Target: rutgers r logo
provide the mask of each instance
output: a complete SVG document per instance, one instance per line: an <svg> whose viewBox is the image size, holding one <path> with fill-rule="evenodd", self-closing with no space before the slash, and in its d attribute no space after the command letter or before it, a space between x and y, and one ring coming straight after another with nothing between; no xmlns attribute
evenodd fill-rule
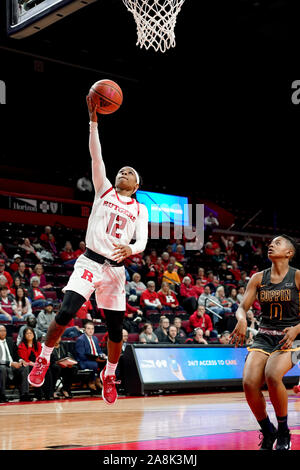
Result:
<svg viewBox="0 0 300 470"><path fill-rule="evenodd" d="M93 274L89 271L85 269L83 275L80 277L90 282L92 282L93 278Z"/></svg>

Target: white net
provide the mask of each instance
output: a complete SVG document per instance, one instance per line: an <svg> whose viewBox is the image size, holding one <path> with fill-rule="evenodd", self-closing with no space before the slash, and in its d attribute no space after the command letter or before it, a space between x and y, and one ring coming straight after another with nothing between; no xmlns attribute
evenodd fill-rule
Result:
<svg viewBox="0 0 300 470"><path fill-rule="evenodd" d="M148 50L151 46L157 51L165 52L168 48L175 47L175 28L177 17L185 0L123 0L123 2L129 11L133 14L137 27L137 34L138 38L137 43L141 48L144 47Z"/></svg>

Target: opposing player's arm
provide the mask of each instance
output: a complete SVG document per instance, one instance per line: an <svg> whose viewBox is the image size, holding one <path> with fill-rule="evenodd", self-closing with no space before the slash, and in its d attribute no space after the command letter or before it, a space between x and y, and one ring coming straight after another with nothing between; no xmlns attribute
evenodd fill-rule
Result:
<svg viewBox="0 0 300 470"><path fill-rule="evenodd" d="M240 304L236 312L237 325L233 331L230 335L231 341L233 343L237 346L240 344L242 346L245 340L247 328L247 320L246 313L251 307L256 298L257 292L258 287L261 285L263 272L260 272L253 275L250 279L247 285L246 291Z"/></svg>
<svg viewBox="0 0 300 470"><path fill-rule="evenodd" d="M106 171L102 156L102 152L101 147L98 130L98 121L96 109L96 105L94 104L89 96L87 96L87 102L90 119L90 124L89 147L90 153L92 161L92 178L94 187L96 194L103 188L106 181Z"/></svg>

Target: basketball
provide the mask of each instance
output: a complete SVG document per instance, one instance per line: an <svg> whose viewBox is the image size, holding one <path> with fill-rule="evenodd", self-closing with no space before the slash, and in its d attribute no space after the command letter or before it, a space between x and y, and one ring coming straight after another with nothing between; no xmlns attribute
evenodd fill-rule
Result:
<svg viewBox="0 0 300 470"><path fill-rule="evenodd" d="M119 85L115 82L111 80L107 79L103 79L94 83L90 89L89 95L94 103L97 104L97 112L101 114L110 114L118 110L122 103L123 99L123 94L121 89Z"/></svg>

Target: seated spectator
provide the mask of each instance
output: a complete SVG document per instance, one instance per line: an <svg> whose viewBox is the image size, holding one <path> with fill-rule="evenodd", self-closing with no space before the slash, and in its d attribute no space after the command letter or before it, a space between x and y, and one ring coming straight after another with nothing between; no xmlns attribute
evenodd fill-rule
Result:
<svg viewBox="0 0 300 470"><path fill-rule="evenodd" d="M21 281L19 277L15 277L14 279L13 277L13 284L9 291L14 297L16 296L16 292L19 287L21 287L25 290L24 291L27 295L27 290L24 289L25 288L21 286ZM0 286L2 285L1 281L2 275L0 275ZM4 275L3 277L6 279Z"/></svg>
<svg viewBox="0 0 300 470"><path fill-rule="evenodd" d="M164 271L162 279L162 282L168 282L170 286L171 289L175 290L176 287L180 287L181 282L176 270L175 271L174 264L170 263L167 268L168 269Z"/></svg>
<svg viewBox="0 0 300 470"><path fill-rule="evenodd" d="M125 266L129 271L134 272L138 272L142 269L144 262L142 253L137 253L126 258L124 261Z"/></svg>
<svg viewBox="0 0 300 470"><path fill-rule="evenodd" d="M204 287L207 283L208 282L207 277L205 273L205 271L203 267L199 267L198 270L196 278L196 281L198 278L201 282L201 285Z"/></svg>
<svg viewBox="0 0 300 470"><path fill-rule="evenodd" d="M24 240L22 244L18 246L24 253L24 257L32 259L33 261L40 260L40 256L39 254L31 243L29 239L30 238L24 238Z"/></svg>
<svg viewBox="0 0 300 470"><path fill-rule="evenodd" d="M245 271L241 271L241 277L239 281L238 282L238 288L240 287L244 287L244 289L246 289L249 279L248 275L247 277L247 272Z"/></svg>
<svg viewBox="0 0 300 470"><path fill-rule="evenodd" d="M150 258L152 263L156 264L157 262L158 257L157 255L157 251L155 249L151 249L150 254Z"/></svg>
<svg viewBox="0 0 300 470"><path fill-rule="evenodd" d="M192 337L188 337L184 344L188 344L191 343L194 344L208 344L208 343L204 337L203 332L204 331L200 328L196 328L194 331L193 335Z"/></svg>
<svg viewBox="0 0 300 470"><path fill-rule="evenodd" d="M15 298L15 289L14 291L13 287L9 287L7 284L7 280L5 276L2 273L0 276L0 289L5 286L6 287L7 287L8 296L9 300L13 301Z"/></svg>
<svg viewBox="0 0 300 470"><path fill-rule="evenodd" d="M211 295L211 290L209 285L207 284L204 288L204 292L199 296L198 301L198 305L202 305L206 307L212 307L216 305L216 300L215 296Z"/></svg>
<svg viewBox="0 0 300 470"><path fill-rule="evenodd" d="M209 315L205 313L205 308L203 305L199 305L196 311L190 316L189 320L188 331L191 332L195 330L197 328L202 328L205 339L209 340L209 338L216 337L217 337L218 333L213 327L212 321Z"/></svg>
<svg viewBox="0 0 300 470"><path fill-rule="evenodd" d="M233 274L228 267L226 262L224 260L223 263L222 261L218 270L218 276L222 284L231 284L235 282L235 279Z"/></svg>
<svg viewBox="0 0 300 470"><path fill-rule="evenodd" d="M151 323L145 323L139 336L139 341L140 343L144 343L151 344L158 343L158 339L156 334L153 332L153 328Z"/></svg>
<svg viewBox="0 0 300 470"><path fill-rule="evenodd" d="M43 291L39 286L40 281L38 276L33 276L30 281L30 286L28 289L27 294L31 302L32 307L40 307L42 308L48 305L48 300L47 300Z"/></svg>
<svg viewBox="0 0 300 470"><path fill-rule="evenodd" d="M63 365L59 360L69 357L75 361L75 359L68 353L66 351L65 347L61 341L61 338L59 338L54 346L54 348L50 357L50 370L54 387L60 378L62 382L62 389L58 392L53 393L54 398L58 398L61 394L64 398L69 399L73 397L71 390L72 384L76 374L77 369L76 364Z"/></svg>
<svg viewBox="0 0 300 470"><path fill-rule="evenodd" d="M147 289L146 285L141 281L141 275L138 273L134 273L132 276L132 281L128 283L126 288L129 296L129 301L136 304L140 304L140 297L143 292Z"/></svg>
<svg viewBox="0 0 300 470"><path fill-rule="evenodd" d="M187 338L187 334L185 330L182 327L182 321L180 317L175 317L173 323L173 324L177 329L177 336L179 343L183 344L186 338Z"/></svg>
<svg viewBox="0 0 300 470"><path fill-rule="evenodd" d="M47 333L49 325L55 318L56 314L53 310L53 303L51 299L50 299L48 300L47 300L43 310L40 311L37 317L37 328L43 332L45 334Z"/></svg>
<svg viewBox="0 0 300 470"><path fill-rule="evenodd" d="M157 283L158 274L158 270L156 265L151 260L151 258L148 254L144 259L144 263L140 271L141 274L144 280L152 280Z"/></svg>
<svg viewBox="0 0 300 470"><path fill-rule="evenodd" d="M37 264L36 264L30 277L30 279L35 276L39 278L40 284L39 282L39 287L42 289L52 289L52 284L47 282L46 277L44 271L43 265L39 263Z"/></svg>
<svg viewBox="0 0 300 470"><path fill-rule="evenodd" d="M77 259L77 258L73 249L70 241L66 241L63 249L60 253L60 257L65 265L74 265Z"/></svg>
<svg viewBox="0 0 300 470"><path fill-rule="evenodd" d="M159 325L157 329L154 330L154 334L155 333L157 337L159 342L165 342L165 340L168 334L169 325L170 325L169 319L165 316L161 316L159 321Z"/></svg>
<svg viewBox="0 0 300 470"><path fill-rule="evenodd" d="M207 274L207 284L210 288L212 294L214 294L216 290L219 285L219 281L218 277L214 275L213 271L208 271Z"/></svg>
<svg viewBox="0 0 300 470"><path fill-rule="evenodd" d="M223 287L222 285L217 288L215 296L216 299L222 306L231 308L232 307L232 303L227 298L225 295L225 291L224 286Z"/></svg>
<svg viewBox="0 0 300 470"><path fill-rule="evenodd" d="M31 303L25 293L25 291L22 287L18 287L16 291L15 299L16 303L16 315L21 321L27 320L28 316L32 316L32 310Z"/></svg>
<svg viewBox="0 0 300 470"><path fill-rule="evenodd" d="M34 331L37 341L41 342L43 341L45 337L45 333L38 329L37 326L37 319L33 314L29 316L28 316L26 320L26 325L22 325L19 330L18 333L17 341L16 342L17 346L19 345L22 339L24 330L27 326L31 327Z"/></svg>
<svg viewBox="0 0 300 470"><path fill-rule="evenodd" d="M259 322L257 318L256 318L252 309L249 309L246 314L247 322L247 334L246 338L249 339L249 343L253 341L254 337L257 335L259 326Z"/></svg>
<svg viewBox="0 0 300 470"><path fill-rule="evenodd" d="M180 245L182 247L181 252L182 250L183 255L185 255L185 250L182 240L178 239L176 239L174 243L171 246L172 252L174 253L177 251L177 247Z"/></svg>
<svg viewBox="0 0 300 470"><path fill-rule="evenodd" d="M228 301L232 303L232 305L237 304L238 306L239 302L237 295L238 293L237 294L237 289L233 287L230 289L229 298L228 296Z"/></svg>
<svg viewBox="0 0 300 470"><path fill-rule="evenodd" d="M238 269L238 265L237 261L233 260L231 263L231 268L229 268L230 272L233 274L236 284L241 278L241 272L239 268Z"/></svg>
<svg viewBox="0 0 300 470"><path fill-rule="evenodd" d="M204 246L204 251L205 255L211 258L212 258L213 254L214 256L215 251L213 247L212 243L213 242L207 241Z"/></svg>
<svg viewBox="0 0 300 470"><path fill-rule="evenodd" d="M243 299L245 292L245 287L243 286L239 286L238 288L237 299L239 303L241 303Z"/></svg>
<svg viewBox="0 0 300 470"><path fill-rule="evenodd" d="M219 247L214 250L214 253L212 257L212 262L214 263L215 267L218 267L224 260L225 262L225 254L222 252L220 247Z"/></svg>
<svg viewBox="0 0 300 470"><path fill-rule="evenodd" d="M176 259L177 262L181 263L185 261L184 252L184 246L182 244L178 244L176 250L173 255Z"/></svg>
<svg viewBox="0 0 300 470"><path fill-rule="evenodd" d="M229 344L230 342L230 332L226 330L222 332L219 337L219 343L224 344Z"/></svg>
<svg viewBox="0 0 300 470"><path fill-rule="evenodd" d="M182 283L180 287L180 295L183 299L181 303L182 307L190 314L194 312L196 310L197 306L198 295L196 290L195 290L194 286L191 285L191 281L190 277L186 276L185 276Z"/></svg>
<svg viewBox="0 0 300 470"><path fill-rule="evenodd" d="M85 250L86 250L86 246L85 241L80 241L79 243L79 247L78 249L74 251L74 253L76 257L77 258L83 254L84 254Z"/></svg>
<svg viewBox="0 0 300 470"><path fill-rule="evenodd" d="M13 301L9 300L8 295L8 290L7 286L2 286L0 290L0 320L8 321L12 322L12 321L17 319L16 313L17 309L15 301Z"/></svg>
<svg viewBox="0 0 300 470"><path fill-rule="evenodd" d="M51 233L49 233L48 238L48 242L44 244L47 251L48 250L52 256L53 258L57 256L58 255L58 251L55 242L55 238L53 234ZM36 244L35 246L34 244L35 248L37 248Z"/></svg>
<svg viewBox="0 0 300 470"><path fill-rule="evenodd" d="M124 358L124 353L128 343L128 331L124 329L122 331L122 348L121 353L116 370L115 374L118 381L120 381L120 385L118 388L118 393L121 390L125 391L123 385L125 373L126 372Z"/></svg>
<svg viewBox="0 0 300 470"><path fill-rule="evenodd" d="M34 330L30 326L26 326L23 331L23 335L21 341L18 346L18 354L19 358L23 360L23 366L27 368L29 374L33 367L35 363L37 358L40 354L42 348L41 343L36 340L35 334ZM35 396L38 400L42 400L43 395L46 400L50 400L53 396L53 386L51 373L49 369L48 370L45 377L45 383L40 387L34 387L34 392Z"/></svg>
<svg viewBox="0 0 300 470"><path fill-rule="evenodd" d="M202 284L202 280L198 278L197 278L195 283L194 288L197 294L199 300L199 296L204 292L204 286Z"/></svg>
<svg viewBox="0 0 300 470"><path fill-rule="evenodd" d="M123 323L124 329L129 333L134 333L138 331L138 324L142 321L143 313L141 310L136 307L132 306L127 302L126 303L126 309L124 318Z"/></svg>
<svg viewBox="0 0 300 470"><path fill-rule="evenodd" d="M6 395L6 386L7 382L16 381L19 389L20 397L20 401L32 401L29 395L28 370L19 359L16 346L11 337L7 337L7 331L4 325L0 325L0 403L4 403L9 401Z"/></svg>
<svg viewBox="0 0 300 470"><path fill-rule="evenodd" d="M19 277L21 282L21 286L25 289L29 288L30 284L29 275L30 277L31 272L31 268L27 268L25 263L22 260L19 264L18 270L14 273L13 278L14 279L17 277Z"/></svg>
<svg viewBox="0 0 300 470"><path fill-rule="evenodd" d="M49 236L52 232L51 226L45 226L44 231L45 232L40 235L40 239L43 243L46 248L49 241ZM55 243L55 238L53 234L52 235L52 242Z"/></svg>
<svg viewBox="0 0 300 470"><path fill-rule="evenodd" d="M186 276L190 277L191 281L191 285L194 285L194 280L191 274L187 273L186 272L184 267L183 266L178 268L177 273L180 279L180 283L182 283L185 276Z"/></svg>
<svg viewBox="0 0 300 470"><path fill-rule="evenodd" d="M94 336L94 324L90 321L86 321L84 328L84 334L77 339L75 344L76 356L80 369L89 369L93 371L92 377L89 383L89 388L95 391L97 388L101 390L101 385L99 377L100 365L103 366L101 369L103 369L107 358L100 347L96 336Z"/></svg>
<svg viewBox="0 0 300 470"><path fill-rule="evenodd" d="M147 289L141 294L140 299L140 303L143 310L157 310L157 309L161 310L162 308L157 292L155 292L155 283L152 281L148 281L147 285Z"/></svg>
<svg viewBox="0 0 300 470"><path fill-rule="evenodd" d="M165 338L163 342L165 343L176 344L180 344L179 338L178 338L177 334L177 330L176 326L172 325L170 325L168 330L168 334L166 338Z"/></svg>
<svg viewBox="0 0 300 470"><path fill-rule="evenodd" d="M7 281L7 287L11 287L13 283L13 279L10 273L6 270L6 266L5 261L4 259L0 259L0 275L4 275L6 277Z"/></svg>
<svg viewBox="0 0 300 470"><path fill-rule="evenodd" d="M19 263L23 260L22 259L20 255L21 254L16 253L13 257L13 261L10 265L9 268L13 275L18 269L19 267Z"/></svg>
<svg viewBox="0 0 300 470"><path fill-rule="evenodd" d="M158 257L156 262L157 280L158 285L161 285L162 279L163 274L165 270L165 268L163 264L162 259L161 257Z"/></svg>
<svg viewBox="0 0 300 470"><path fill-rule="evenodd" d="M166 250L165 252L163 252L161 256L163 268L164 268L164 271L168 269L167 268L169 264L170 260L169 261L170 255Z"/></svg>
<svg viewBox="0 0 300 470"><path fill-rule="evenodd" d="M92 320L93 318L93 313L94 311L93 306L90 300L86 300L77 312L75 318Z"/></svg>

